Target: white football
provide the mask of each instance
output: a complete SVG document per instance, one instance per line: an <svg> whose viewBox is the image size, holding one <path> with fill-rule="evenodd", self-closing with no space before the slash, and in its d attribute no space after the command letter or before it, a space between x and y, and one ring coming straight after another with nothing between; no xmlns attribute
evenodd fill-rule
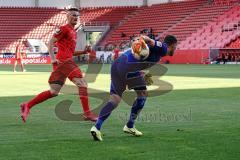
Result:
<svg viewBox="0 0 240 160"><path fill-rule="evenodd" d="M148 58L149 54L149 49L147 45L146 44L146 48L141 48L140 50L142 51L140 51L138 55L138 53L134 53L132 49L132 52L133 54L136 59L140 60L144 60Z"/></svg>
<svg viewBox="0 0 240 160"><path fill-rule="evenodd" d="M149 55L149 49L147 45L146 44L146 48L142 49L140 53L141 59L142 57L144 61Z"/></svg>

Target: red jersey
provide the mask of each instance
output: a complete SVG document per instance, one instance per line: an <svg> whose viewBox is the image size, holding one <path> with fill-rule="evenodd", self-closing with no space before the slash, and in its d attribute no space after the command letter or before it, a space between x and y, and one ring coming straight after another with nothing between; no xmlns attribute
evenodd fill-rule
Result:
<svg viewBox="0 0 240 160"><path fill-rule="evenodd" d="M18 45L16 46L15 57L17 59L22 59L21 52L20 45Z"/></svg>
<svg viewBox="0 0 240 160"><path fill-rule="evenodd" d="M121 51L117 48L115 48L114 51L114 60L115 60L119 57L119 53Z"/></svg>
<svg viewBox="0 0 240 160"><path fill-rule="evenodd" d="M94 62L95 59L96 61L96 52L93 50L92 49L89 53L88 51L89 55L89 62L92 62L90 63Z"/></svg>
<svg viewBox="0 0 240 160"><path fill-rule="evenodd" d="M54 35L55 39L56 37L58 41L57 40L56 44L58 48L58 52L56 56L56 58L60 61L65 61L71 59L72 59L74 51L75 51L76 43L77 34L75 30L71 25L67 24L63 26L62 26L58 29Z"/></svg>

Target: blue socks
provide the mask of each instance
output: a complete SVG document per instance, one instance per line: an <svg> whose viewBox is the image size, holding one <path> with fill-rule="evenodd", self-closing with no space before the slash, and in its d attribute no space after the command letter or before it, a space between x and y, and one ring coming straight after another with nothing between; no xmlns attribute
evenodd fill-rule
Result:
<svg viewBox="0 0 240 160"><path fill-rule="evenodd" d="M117 107L117 105L110 101L101 109L99 116L99 117L95 125L95 127L99 130L100 130L103 123L109 116L113 110Z"/></svg>
<svg viewBox="0 0 240 160"><path fill-rule="evenodd" d="M135 121L138 115L144 106L144 105L146 101L146 97L137 97L137 98L133 104L131 111L130 117L128 122L127 125L128 128L133 128L134 124Z"/></svg>
<svg viewBox="0 0 240 160"><path fill-rule="evenodd" d="M129 120L126 127L133 128L134 124L135 121L138 115L144 106L144 105L146 101L146 97L137 97L137 98L134 102L132 107L130 116ZM101 109L99 116L99 117L95 125L95 127L99 130L100 130L103 123L110 115L111 113L117 106L116 104L110 101Z"/></svg>

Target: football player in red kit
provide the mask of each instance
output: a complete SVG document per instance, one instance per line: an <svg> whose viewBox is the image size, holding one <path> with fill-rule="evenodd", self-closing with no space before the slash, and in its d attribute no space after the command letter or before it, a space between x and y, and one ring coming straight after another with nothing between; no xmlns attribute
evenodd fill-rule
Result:
<svg viewBox="0 0 240 160"><path fill-rule="evenodd" d="M14 66L13 71L16 72L16 67L19 62L21 68L22 72L23 72L27 71L24 69L24 65L22 61L23 56L22 53L21 43L19 42L16 47L15 56Z"/></svg>
<svg viewBox="0 0 240 160"><path fill-rule="evenodd" d="M49 42L48 48L51 59L53 66L53 70L48 81L50 86L50 90L45 91L39 94L31 100L27 102L21 103L21 115L23 122L25 122L30 112L30 109L37 104L38 104L58 95L67 78L73 82L78 88L80 100L83 108L84 116L85 120L96 121L98 117L90 111L86 81L84 79L81 71L72 59L73 56L77 56L82 54L86 54L86 51L75 51L76 43L76 35L77 35L75 27L79 20L79 10L76 8L71 8L67 10L67 19L68 23L65 25L60 27L53 36ZM53 48L55 43L58 48L58 52L55 57Z"/></svg>

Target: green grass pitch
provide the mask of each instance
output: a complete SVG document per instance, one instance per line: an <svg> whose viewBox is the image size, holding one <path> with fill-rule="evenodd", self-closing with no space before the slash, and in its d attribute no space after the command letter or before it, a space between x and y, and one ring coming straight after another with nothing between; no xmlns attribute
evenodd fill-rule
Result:
<svg viewBox="0 0 240 160"><path fill-rule="evenodd" d="M68 160L77 159L86 160L90 159L129 160L135 159L140 160L240 160L240 65L166 65L168 72L160 78L172 84L174 88L171 92L160 96L149 98L142 113L142 117L136 123L137 128L145 134L141 137L134 137L124 134L122 130L131 107L122 101L120 105L113 113L103 126L104 141L99 143L93 141L89 131L93 123L84 121L63 121L57 118L55 111L55 105L63 99L69 99L75 101L70 109L72 113L80 113L81 109L77 95L67 94L62 94L56 97L34 107L26 124L23 125L19 117L19 104L28 100L41 91L48 89L48 85L47 81L51 70L51 65L26 65L28 71L23 73L19 72L15 73L12 72L12 66L8 66L0 65L0 160ZM105 91L109 91L109 65L104 65L101 73L98 77L96 83L90 83L89 87ZM98 105L101 99L91 97L90 101L93 108ZM82 66L83 71L87 66Z"/></svg>

